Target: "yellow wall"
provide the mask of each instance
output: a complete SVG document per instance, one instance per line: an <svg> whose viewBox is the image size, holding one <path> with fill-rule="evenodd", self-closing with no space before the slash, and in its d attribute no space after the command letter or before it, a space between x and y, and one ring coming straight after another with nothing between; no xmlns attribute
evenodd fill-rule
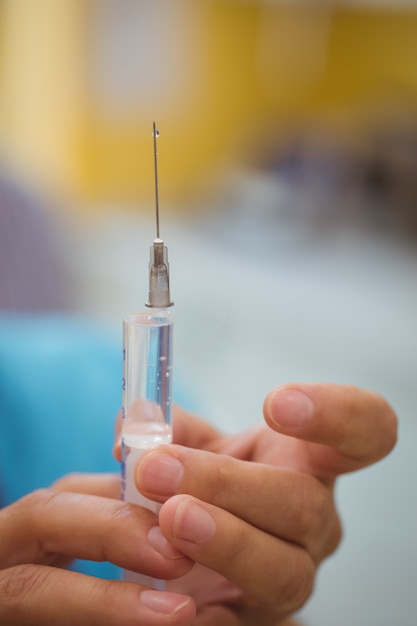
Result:
<svg viewBox="0 0 417 626"><path fill-rule="evenodd" d="M187 80L179 81L177 94L167 91L166 98L151 90L144 102L128 113L107 108L92 87L91 53L94 13L94 0L3 0L1 7L0 77L1 81L0 130L3 158L46 185L87 201L129 201L150 196L153 191L151 123L154 116L161 129L159 152L163 198L174 200L184 196L219 159L241 149L244 139L264 124L284 131L288 120L332 116L336 111L355 112L359 104L390 93L409 98L413 104L417 93L417 12L339 10L331 12L325 8L281 8L277 5L227 0L169 0L181 13L181 21L186 29L187 53L183 61ZM164 48L156 36L157 49L149 46L148 68L158 54L158 67L174 73L176 60L172 50Z"/></svg>
<svg viewBox="0 0 417 626"><path fill-rule="evenodd" d="M79 12L75 3L64 1L37 0L33 2L18 0L7 0L1 4L1 18L3 33L0 65L1 91L0 148L3 159L20 169L29 177L40 180L62 189L71 189L77 182L76 162L79 157L75 151L74 140L79 130L78 122L81 106L81 98L78 56L80 33Z"/></svg>

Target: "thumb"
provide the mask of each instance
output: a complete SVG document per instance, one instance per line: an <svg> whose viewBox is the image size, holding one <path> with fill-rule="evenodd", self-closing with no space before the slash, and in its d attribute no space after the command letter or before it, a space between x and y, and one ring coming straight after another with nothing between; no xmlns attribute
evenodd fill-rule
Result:
<svg viewBox="0 0 417 626"><path fill-rule="evenodd" d="M319 472L324 470L326 474L335 474L354 471L373 463L387 455L395 445L397 434L397 418L389 404L379 395L353 386L319 383L321 384L290 384L279 387L270 392L264 401L264 417L269 426L275 431L316 445L304 446L304 452L308 458L308 465Z"/></svg>

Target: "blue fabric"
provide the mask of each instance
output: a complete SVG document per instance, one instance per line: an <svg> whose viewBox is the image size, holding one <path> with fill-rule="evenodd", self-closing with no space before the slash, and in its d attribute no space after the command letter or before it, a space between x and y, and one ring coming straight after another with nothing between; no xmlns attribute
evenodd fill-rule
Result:
<svg viewBox="0 0 417 626"><path fill-rule="evenodd" d="M32 490L47 486L69 472L119 472L118 465L112 456L112 449L115 417L121 401L121 355L122 333L114 340L87 320L69 315L52 315L2 314L0 318L0 502L3 506L16 500ZM110 564L85 563L77 562L76 570L109 578L119 577L118 569Z"/></svg>
<svg viewBox="0 0 417 626"><path fill-rule="evenodd" d="M82 319L60 316L32 316L21 314L10 316L0 316L0 478L2 501L8 503L39 487L45 487L69 471L119 471L111 453L115 416L120 405L121 347Z"/></svg>
<svg viewBox="0 0 417 626"><path fill-rule="evenodd" d="M47 486L69 472L98 472L119 471L118 465L111 455L115 416L120 405L121 357L120 343L112 341L89 322L75 317L56 315L19 315L0 315L0 498L3 505L13 502L32 490ZM119 577L118 569L110 564L78 562L73 567L79 571L108 578Z"/></svg>

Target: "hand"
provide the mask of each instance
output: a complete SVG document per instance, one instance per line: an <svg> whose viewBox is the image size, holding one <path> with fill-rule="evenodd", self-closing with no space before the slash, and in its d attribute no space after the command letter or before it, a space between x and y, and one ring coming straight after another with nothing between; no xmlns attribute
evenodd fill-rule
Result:
<svg viewBox="0 0 417 626"><path fill-rule="evenodd" d="M89 626L95 624L102 626L159 625L182 626L189 623L195 613L195 606L190 597L173 593L148 590L135 584L116 581L107 581L60 569L73 558L111 561L121 567L158 577L169 578L183 574L190 569L193 563L164 540L157 525L157 518L147 510L119 501L120 479L115 476L73 476L63 479L51 489L34 492L0 511L0 624L19 625Z"/></svg>
<svg viewBox="0 0 417 626"><path fill-rule="evenodd" d="M390 451L396 441L396 417L389 405L376 394L346 386L294 384L274 389L265 399L264 414L267 424L237 436L223 436L210 426L177 409L174 419L174 440L178 445L163 446L143 455L136 466L135 481L138 489L146 496L162 503L159 518L160 527L168 542L198 564L191 573L172 583L173 588L193 596L199 612L192 625L204 626L273 625L280 624L306 601L311 592L318 564L338 546L341 530L333 498L333 488L337 474L357 470L380 459Z"/></svg>

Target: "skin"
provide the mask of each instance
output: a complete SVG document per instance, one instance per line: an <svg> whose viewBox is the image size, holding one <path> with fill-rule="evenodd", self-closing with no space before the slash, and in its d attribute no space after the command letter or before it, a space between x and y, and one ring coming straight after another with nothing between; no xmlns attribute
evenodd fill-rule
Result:
<svg viewBox="0 0 417 626"><path fill-rule="evenodd" d="M165 557L148 543L147 534L157 523L156 517L143 509L118 502L116 493L120 491L116 477L71 476L51 489L36 491L0 512L0 612L0 623L10 625L106 625L180 625L189 623L195 612L194 603L189 597L153 592L142 593L143 589L133 584L97 579L60 568L73 558L108 560L123 567L146 572L154 576L164 572L168 578L182 574L192 566L191 561L170 548Z"/></svg>
<svg viewBox="0 0 417 626"><path fill-rule="evenodd" d="M312 591L316 569L321 561L336 549L342 533L333 498L335 479L339 474L358 470L383 458L395 445L397 420L390 406L378 395L349 386L292 384L272 390L264 402L265 424L238 436L225 436L200 420L176 408L173 444L143 454L136 467L135 482L141 493L161 503L159 521L147 510L117 501L120 481L114 476L68 476L49 490L35 493L0 511L0 623L27 625L157 625L230 626L294 624L290 617L306 600ZM167 592L145 591L140 585L95 579L57 568L73 557L102 560L107 558L121 567L169 580Z"/></svg>

